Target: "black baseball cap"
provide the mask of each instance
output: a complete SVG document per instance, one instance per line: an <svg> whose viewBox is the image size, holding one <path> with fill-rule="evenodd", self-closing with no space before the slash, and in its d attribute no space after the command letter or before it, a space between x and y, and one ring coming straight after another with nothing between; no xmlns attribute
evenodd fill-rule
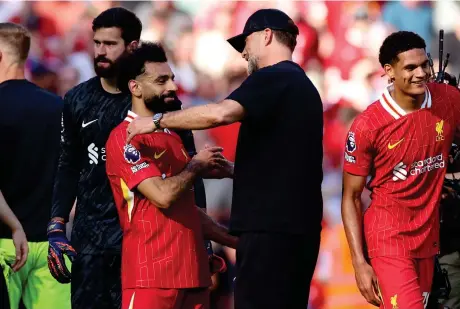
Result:
<svg viewBox="0 0 460 309"><path fill-rule="evenodd" d="M274 30L278 30L288 32L298 36L299 31L293 20L285 13L279 10L275 9L261 9L252 14L248 19L246 23L242 34L238 35L227 40L238 52L242 53L245 47L245 41L246 37L255 32L261 31L267 28Z"/></svg>

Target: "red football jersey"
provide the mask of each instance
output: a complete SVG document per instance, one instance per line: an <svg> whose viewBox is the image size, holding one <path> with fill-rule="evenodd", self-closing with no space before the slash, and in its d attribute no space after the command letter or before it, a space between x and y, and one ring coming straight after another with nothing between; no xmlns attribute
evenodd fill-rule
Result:
<svg viewBox="0 0 460 309"><path fill-rule="evenodd" d="M439 202L449 153L456 128L460 120L460 91L448 85L429 83L425 95L425 100L419 110L407 114L389 95L390 85L384 91L379 100L370 105L364 112L357 117L351 127L346 140L344 170L351 174L372 177L367 185L371 193L371 204L364 214L364 232L369 256L405 256L419 258L434 256L439 251Z"/></svg>
<svg viewBox="0 0 460 309"><path fill-rule="evenodd" d="M127 118L111 132L106 147L107 152L106 169L111 185L123 232L122 271L122 289L143 288L185 288L206 287L211 284L207 254L204 245L200 217L196 207L192 189L186 192L168 209L159 209L135 189L138 184L151 177L169 177L179 174L190 160L179 136L169 130L136 136L128 146L125 142L127 137L126 130L129 123L136 115L130 111Z"/></svg>

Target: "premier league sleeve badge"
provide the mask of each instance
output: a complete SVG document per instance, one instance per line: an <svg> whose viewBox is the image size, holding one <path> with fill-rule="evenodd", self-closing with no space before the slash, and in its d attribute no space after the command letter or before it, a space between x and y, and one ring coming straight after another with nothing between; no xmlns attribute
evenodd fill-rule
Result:
<svg viewBox="0 0 460 309"><path fill-rule="evenodd" d="M355 136L354 132L349 132L348 134L346 146L346 151L349 153L353 153L357 148Z"/></svg>
<svg viewBox="0 0 460 309"><path fill-rule="evenodd" d="M141 157L141 155L140 153L133 145L129 144L125 146L124 147L124 157L127 162L131 164L135 164L140 161Z"/></svg>

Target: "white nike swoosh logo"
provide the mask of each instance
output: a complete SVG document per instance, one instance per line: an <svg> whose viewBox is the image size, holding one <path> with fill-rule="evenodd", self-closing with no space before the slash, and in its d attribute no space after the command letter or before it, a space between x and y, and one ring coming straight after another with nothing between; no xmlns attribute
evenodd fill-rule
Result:
<svg viewBox="0 0 460 309"><path fill-rule="evenodd" d="M83 128L84 128L89 125L98 120L99 119L94 119L96 120L93 120L89 122L85 123L83 120L82 127Z"/></svg>

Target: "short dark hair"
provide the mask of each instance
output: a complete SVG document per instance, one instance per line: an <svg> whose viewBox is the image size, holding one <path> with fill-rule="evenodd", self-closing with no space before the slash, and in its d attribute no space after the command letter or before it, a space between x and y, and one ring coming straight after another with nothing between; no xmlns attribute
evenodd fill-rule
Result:
<svg viewBox="0 0 460 309"><path fill-rule="evenodd" d="M380 48L379 57L379 62L383 68L385 64L394 64L399 60L398 57L399 54L413 49L426 49L426 44L423 38L417 34L413 32L407 31L399 31L393 33L386 38Z"/></svg>
<svg viewBox="0 0 460 309"><path fill-rule="evenodd" d="M294 51L295 48L297 43L296 38L297 36L291 33L285 31L277 30L273 30L273 32L277 40L282 44L286 46L292 51Z"/></svg>
<svg viewBox="0 0 460 309"><path fill-rule="evenodd" d="M0 23L0 45L2 45L9 50L10 54L15 58L21 63L25 62L28 56L30 48L31 42L31 36L29 32L26 28L21 25L13 23L7 22L5 23Z"/></svg>
<svg viewBox="0 0 460 309"><path fill-rule="evenodd" d="M141 36L142 28L142 24L139 18L132 12L124 8L120 7L114 7L116 8L111 8L104 11L100 14L93 20L92 27L93 32L101 28L108 28L115 27L120 28L122 37L126 46L133 41L139 41Z"/></svg>
<svg viewBox="0 0 460 309"><path fill-rule="evenodd" d="M129 81L144 73L145 71L145 63L150 62L154 62L158 63L167 62L167 59L165 51L162 46L158 43L148 42L141 42L140 46L131 53L122 58L120 62L120 66L119 75L117 79L117 85L119 90L126 93L130 92L128 85Z"/></svg>

